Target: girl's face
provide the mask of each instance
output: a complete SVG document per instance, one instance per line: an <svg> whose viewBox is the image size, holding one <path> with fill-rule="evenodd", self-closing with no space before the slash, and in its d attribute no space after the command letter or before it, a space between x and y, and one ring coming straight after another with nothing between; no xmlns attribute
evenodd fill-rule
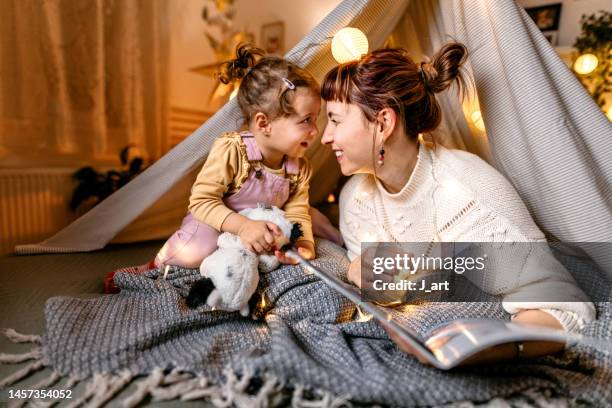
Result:
<svg viewBox="0 0 612 408"><path fill-rule="evenodd" d="M356 105L335 101L327 101L327 110L328 122L321 140L323 144L331 145L332 150L335 152L337 160L344 175L350 175L358 173L373 173L373 125L368 122L362 112Z"/></svg>
<svg viewBox="0 0 612 408"><path fill-rule="evenodd" d="M321 100L318 94L308 88L302 87L298 87L295 92L295 96L292 105L296 112L289 116L278 117L271 122L271 129L269 141L269 146L277 151L290 157L304 157L306 151L312 144L318 133L318 129L316 123L320 110L321 104Z"/></svg>

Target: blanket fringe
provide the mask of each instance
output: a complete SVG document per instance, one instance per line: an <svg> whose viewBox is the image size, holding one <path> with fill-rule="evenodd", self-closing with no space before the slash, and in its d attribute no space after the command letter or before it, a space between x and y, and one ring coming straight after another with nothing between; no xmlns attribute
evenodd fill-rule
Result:
<svg viewBox="0 0 612 408"><path fill-rule="evenodd" d="M19 381L34 372L38 371L44 367L44 363L42 359L38 359L33 362L29 364L21 369L10 375L1 380L0 381L0 389L4 388L14 383Z"/></svg>
<svg viewBox="0 0 612 408"><path fill-rule="evenodd" d="M37 335L29 335L18 333L14 329L10 328L4 328L0 329L0 333L1 333L10 340L15 343L32 343L41 344L41 336Z"/></svg>
<svg viewBox="0 0 612 408"><path fill-rule="evenodd" d="M137 390L129 397L122 401L122 406L125 408L132 408L139 404L143 400L149 395L152 389L159 385L162 381L164 376L162 368L155 368L151 373L146 379L139 382L137 386Z"/></svg>
<svg viewBox="0 0 612 408"><path fill-rule="evenodd" d="M118 375L116 376L108 374L94 374L93 378L88 382L82 395L71 403L67 407L76 408L85 405L88 407L99 407L109 400L126 384L133 378L128 372L123 371Z"/></svg>
<svg viewBox="0 0 612 408"><path fill-rule="evenodd" d="M321 398L317 400L309 399L304 398L304 394L305 386L299 385L295 387L292 397L292 407L297 408L327 408L350 407L353 405L349 402L349 396L335 396L329 392L316 392Z"/></svg>
<svg viewBox="0 0 612 408"><path fill-rule="evenodd" d="M304 396L305 386L296 386L291 396L285 390L285 384L275 376L268 373L258 377L251 368L244 367L239 373L229 366L223 370L225 380L219 384L214 384L202 375L196 375L184 369L176 368L166 374L162 368L156 368L146 377L136 383L136 390L120 403L125 408L133 408L140 404L149 396L154 401L180 400L185 401L199 399L205 399L218 408L265 408L289 403L296 408L334 408L351 405L346 397L335 397L331 393L319 391L311 393L314 398ZM67 408L77 408L81 407L96 408L103 406L130 384L136 376L127 369L115 374L95 374L87 380L82 394L70 402ZM34 360L27 365L0 381L0 388L5 388L46 367L41 347L37 347L29 352L21 354L0 354L0 363L18 363L30 360ZM62 375L56 371L28 389L44 389L52 386L62 379ZM30 402L33 407L50 408L62 400L42 400L32 399ZM60 389L65 390L73 390L82 379L72 375ZM11 403L11 408L19 408L25 405L29 400L18 400ZM15 336L12 332L13 338L24 339L23 335ZM253 380L257 381L256 389L252 387Z"/></svg>
<svg viewBox="0 0 612 408"><path fill-rule="evenodd" d="M0 353L0 363L7 364L11 364L22 363L22 362L34 359L40 359L42 356L42 350L40 347L36 347L29 351L29 352L18 354Z"/></svg>

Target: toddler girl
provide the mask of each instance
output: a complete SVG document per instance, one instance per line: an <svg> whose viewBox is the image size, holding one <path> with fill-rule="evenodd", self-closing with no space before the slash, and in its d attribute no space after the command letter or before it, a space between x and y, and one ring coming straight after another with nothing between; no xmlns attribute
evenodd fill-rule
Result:
<svg viewBox="0 0 612 408"><path fill-rule="evenodd" d="M309 260L315 257L311 218L309 214L309 182L312 170L304 154L318 134L316 123L321 104L318 84L311 74L292 63L277 57L263 57L262 51L249 45L241 45L236 52L236 58L224 64L221 80L224 84L240 78L241 82L236 98L248 127L247 131L225 133L216 140L191 190L188 211L179 230L170 237L152 262L137 268L132 272L142 272L152 267L175 265L197 269L205 257L217 249L217 238L222 231L238 235L247 248L257 253L271 251L276 236L281 235L280 229L273 223L251 220L237 213L243 209L255 207L260 203L282 208L288 220L301 223L303 234L296 246L300 254ZM119 291L112 281L113 272L105 280L105 291L112 293ZM282 263L292 263L277 250L276 255Z"/></svg>

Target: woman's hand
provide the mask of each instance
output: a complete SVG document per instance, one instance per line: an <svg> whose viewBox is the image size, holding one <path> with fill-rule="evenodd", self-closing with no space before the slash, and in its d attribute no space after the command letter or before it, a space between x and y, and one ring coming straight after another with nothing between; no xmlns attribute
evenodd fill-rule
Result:
<svg viewBox="0 0 612 408"><path fill-rule="evenodd" d="M299 254L304 258L308 260L315 259L315 252L313 243L309 241L298 241L295 245ZM294 265L299 263L299 261L295 259L291 258L287 256L280 250L275 251L275 255L279 261L283 264L289 264Z"/></svg>
<svg viewBox="0 0 612 408"><path fill-rule="evenodd" d="M237 234L246 248L258 254L265 252L269 252L275 242L275 236L281 236L282 234L278 226L273 223L269 222L246 219L240 227Z"/></svg>
<svg viewBox="0 0 612 408"><path fill-rule="evenodd" d="M394 257L398 250L391 247L387 244L383 246L373 245L364 250L361 256L356 257L350 264L347 274L347 280L360 288L372 288L374 280L380 280L387 283L394 282L395 276L398 272L394 269L386 269L379 273L374 273L374 266L372 263L373 257L383 257L387 256Z"/></svg>

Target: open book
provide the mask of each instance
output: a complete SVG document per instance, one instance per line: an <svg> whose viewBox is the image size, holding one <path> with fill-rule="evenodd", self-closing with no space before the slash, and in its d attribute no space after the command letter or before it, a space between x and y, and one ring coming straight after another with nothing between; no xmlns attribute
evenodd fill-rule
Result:
<svg viewBox="0 0 612 408"><path fill-rule="evenodd" d="M531 341L546 341L564 343L570 342L575 343L581 339L580 335L568 333L561 330L555 330L539 326L514 323L495 319L462 319L451 322L447 325L436 328L423 336L409 328L399 325L384 308L370 302L362 301L361 294L357 288L344 282L334 275L315 267L291 249L285 253L291 257L296 258L306 271L312 273L360 307L362 311L370 314L384 325L386 329L401 338L413 348L413 354L423 359L439 369L447 370L456 367L474 355L488 348L505 343Z"/></svg>

